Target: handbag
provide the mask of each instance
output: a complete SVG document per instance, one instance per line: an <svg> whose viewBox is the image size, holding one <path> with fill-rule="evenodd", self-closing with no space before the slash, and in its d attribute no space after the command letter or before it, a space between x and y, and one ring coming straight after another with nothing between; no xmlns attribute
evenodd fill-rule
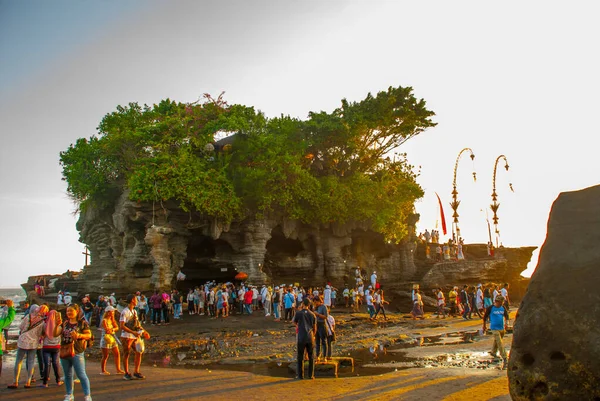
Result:
<svg viewBox="0 0 600 401"><path fill-rule="evenodd" d="M59 355L61 359L70 358L75 357L74 342L71 342L67 344L61 344L60 348Z"/></svg>

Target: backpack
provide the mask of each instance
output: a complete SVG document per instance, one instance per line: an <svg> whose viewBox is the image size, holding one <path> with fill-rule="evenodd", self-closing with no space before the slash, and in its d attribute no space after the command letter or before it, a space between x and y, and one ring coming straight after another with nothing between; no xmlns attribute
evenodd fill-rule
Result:
<svg viewBox="0 0 600 401"><path fill-rule="evenodd" d="M84 350L88 348L93 347L95 343L95 338L93 330L89 327L89 325L85 319L80 319L78 323L79 329L82 332L85 327L85 325L88 325L88 329L90 330L91 335L90 339L86 340L83 340Z"/></svg>

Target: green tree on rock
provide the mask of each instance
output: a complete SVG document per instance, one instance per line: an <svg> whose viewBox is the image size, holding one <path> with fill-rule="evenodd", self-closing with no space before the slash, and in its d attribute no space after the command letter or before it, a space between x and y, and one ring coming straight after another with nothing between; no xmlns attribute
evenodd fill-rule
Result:
<svg viewBox="0 0 600 401"><path fill-rule="evenodd" d="M91 205L105 207L127 188L131 199L138 202L176 200L182 209L227 222L250 216L278 216L313 224L344 223L350 221L366 222L390 241L398 242L407 235L406 218L412 213L415 200L424 194L405 155L394 154L393 160L388 156L407 140L435 125L431 120L435 113L426 109L425 102L414 97L411 88L390 88L374 96L370 94L360 102L342 101L341 107L331 112L310 113L307 121L284 116L269 119L252 107L226 104L220 95L216 100L206 94L203 101L190 104L174 102L168 99L150 107L132 103L106 115L100 123L97 136L79 140L59 155L68 192L81 208ZM215 138L224 133L235 134L232 144L220 147Z"/></svg>

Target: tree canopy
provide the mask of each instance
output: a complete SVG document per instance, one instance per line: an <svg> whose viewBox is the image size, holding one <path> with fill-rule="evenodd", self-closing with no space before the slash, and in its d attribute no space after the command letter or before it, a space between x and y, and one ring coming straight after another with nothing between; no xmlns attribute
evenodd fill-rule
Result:
<svg viewBox="0 0 600 401"><path fill-rule="evenodd" d="M80 208L108 206L124 189L129 189L129 197L136 202L175 201L184 209L227 222L246 217L280 216L312 224L354 221L367 222L390 241L399 242L407 233L406 219L413 210L414 202L424 194L416 180L417 176L404 154L396 152L401 144L436 124L430 119L436 114L426 109L425 101L415 99L411 88L392 87L358 102L342 101L340 107L331 112L311 112L306 120L284 116L267 118L252 107L226 104L221 95L215 99L206 94L201 102L179 103L167 99L150 107L132 103L106 115L98 125L98 134L87 139L81 138L60 154L63 178L68 184L67 191ZM232 145L219 146L215 138L224 134L235 134Z"/></svg>

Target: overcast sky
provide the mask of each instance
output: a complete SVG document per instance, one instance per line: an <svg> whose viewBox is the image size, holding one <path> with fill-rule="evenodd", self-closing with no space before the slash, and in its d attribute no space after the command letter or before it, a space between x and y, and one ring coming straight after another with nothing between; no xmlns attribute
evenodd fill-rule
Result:
<svg viewBox="0 0 600 401"><path fill-rule="evenodd" d="M227 102L252 105L271 116L286 114L305 119L309 111L332 110L340 105L340 99L358 100L389 86L411 86L436 114L437 125L400 148L421 172L419 179L427 194L416 206L421 218L417 229L433 228L439 218L435 191L442 197L449 227L454 162L461 148L470 147L475 153L476 184L471 177L473 166L468 156L461 160L458 175L461 231L467 243L488 241L484 209L491 203L493 165L497 155L506 154L511 170L499 169L497 177L501 240L505 246L540 246L544 240L549 209L559 193L599 184L598 127L595 116L600 105L600 62L596 52L600 29L597 2L557 2L337 1L126 1L81 2L77 1L0 1L0 205L3 227L0 231L2 287L18 286L31 275L81 269L84 259L75 226L74 206L68 201L58 162L59 154L78 138L93 135L103 115L130 101L153 104L167 97L184 102L197 100L204 92L216 95L225 90Z"/></svg>

